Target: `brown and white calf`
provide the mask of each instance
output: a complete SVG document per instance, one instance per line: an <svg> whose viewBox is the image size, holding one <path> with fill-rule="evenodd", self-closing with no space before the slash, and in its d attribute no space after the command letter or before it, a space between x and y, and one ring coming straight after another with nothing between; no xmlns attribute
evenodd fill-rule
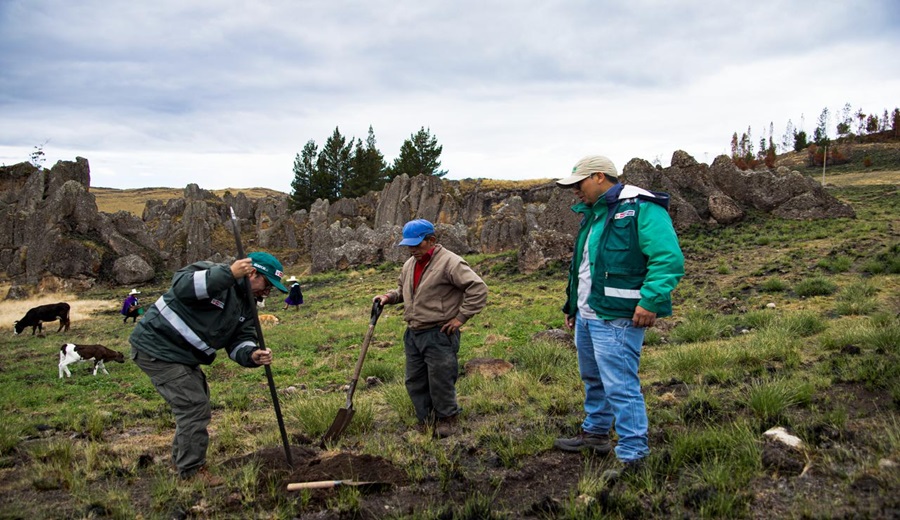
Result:
<svg viewBox="0 0 900 520"><path fill-rule="evenodd" d="M86 361L94 361L94 366L93 375L96 376L98 369L107 375L110 373L105 369L104 361L114 361L120 363L124 363L124 354L107 348L101 345L77 345L69 343L61 345L59 360L59 378L63 378L64 372L67 377L72 377L67 365L77 362Z"/></svg>

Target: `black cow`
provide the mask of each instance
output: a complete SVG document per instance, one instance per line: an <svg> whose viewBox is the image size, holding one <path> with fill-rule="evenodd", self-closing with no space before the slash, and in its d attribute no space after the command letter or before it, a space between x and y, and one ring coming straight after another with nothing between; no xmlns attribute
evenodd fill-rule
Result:
<svg viewBox="0 0 900 520"><path fill-rule="evenodd" d="M70 304L62 302L60 303L43 305L30 309L22 319L15 322L15 334L20 334L26 327L31 326L33 336L36 330L42 331L42 323L59 320L61 322L57 333L63 330L68 331L70 324L69 314L70 310Z"/></svg>

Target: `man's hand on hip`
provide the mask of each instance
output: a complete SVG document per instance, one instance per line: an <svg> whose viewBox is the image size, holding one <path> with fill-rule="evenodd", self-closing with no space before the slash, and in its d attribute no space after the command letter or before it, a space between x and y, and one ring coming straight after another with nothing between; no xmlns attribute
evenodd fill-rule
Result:
<svg viewBox="0 0 900 520"><path fill-rule="evenodd" d="M636 327L651 327L655 322L657 313L648 311L640 306L636 306L633 316L633 325Z"/></svg>
<svg viewBox="0 0 900 520"><path fill-rule="evenodd" d="M447 322L441 327L441 331L449 335L459 330L462 325L462 322L455 318L454 318Z"/></svg>

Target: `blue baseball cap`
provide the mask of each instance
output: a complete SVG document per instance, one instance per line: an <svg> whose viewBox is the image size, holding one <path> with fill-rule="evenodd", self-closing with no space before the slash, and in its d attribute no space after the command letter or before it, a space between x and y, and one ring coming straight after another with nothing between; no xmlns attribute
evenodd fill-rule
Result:
<svg viewBox="0 0 900 520"><path fill-rule="evenodd" d="M435 235L435 229L432 223L423 219L417 219L409 222L404 225L402 233L403 238L397 246L417 246L423 241L426 236Z"/></svg>

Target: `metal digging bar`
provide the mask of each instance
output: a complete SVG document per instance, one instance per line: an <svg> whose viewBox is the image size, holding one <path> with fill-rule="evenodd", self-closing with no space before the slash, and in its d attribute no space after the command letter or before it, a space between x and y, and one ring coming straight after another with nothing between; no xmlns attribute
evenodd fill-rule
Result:
<svg viewBox="0 0 900 520"><path fill-rule="evenodd" d="M269 365L264 365L266 375L270 392L272 399L277 420L288 466L294 468L287 436L271 369ZM252 310L253 318L259 345L262 349L266 348L263 334L260 322L258 316L257 307L252 292L249 279L245 275L245 282L246 296ZM242 245L239 232L238 220L233 208L229 207L235 239L239 257L242 259L246 257Z"/></svg>

